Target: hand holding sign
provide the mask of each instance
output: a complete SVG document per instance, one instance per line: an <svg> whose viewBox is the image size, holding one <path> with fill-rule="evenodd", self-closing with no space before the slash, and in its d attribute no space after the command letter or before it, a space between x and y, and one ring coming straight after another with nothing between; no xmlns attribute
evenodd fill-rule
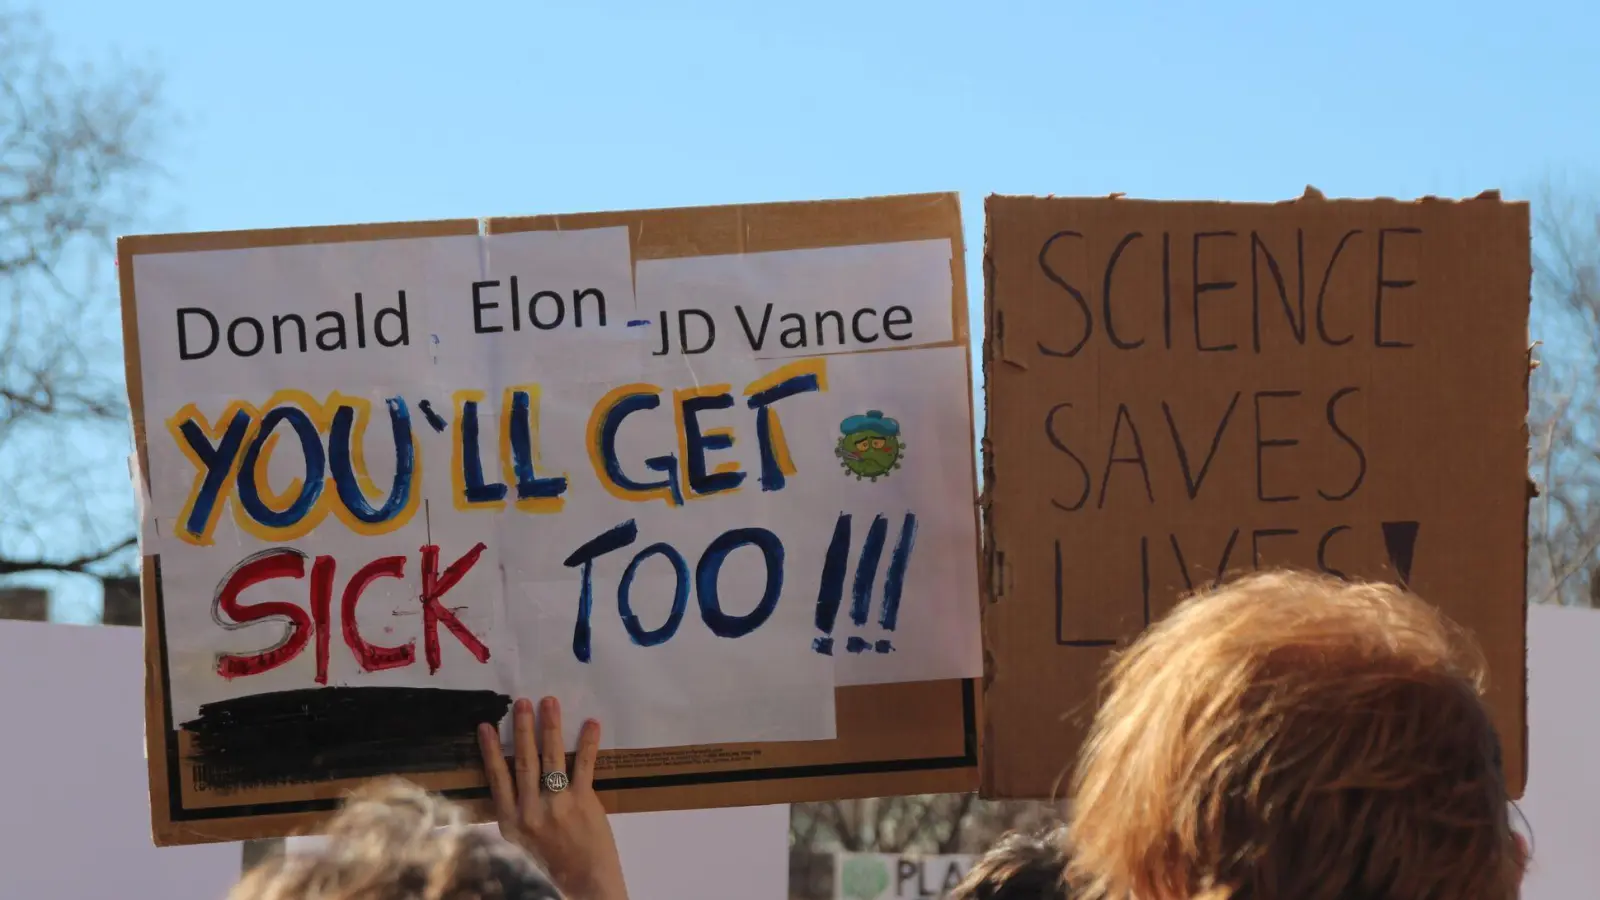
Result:
<svg viewBox="0 0 1600 900"><path fill-rule="evenodd" d="M513 704L515 779L507 767L495 726L488 724L479 727L479 738L501 835L531 852L542 864L564 896L577 900L628 900L620 859L607 815L594 791L594 776L600 741L600 723L591 720L583 723L569 778L554 779L555 775L566 775L566 756L559 701L549 696L540 703L537 727L532 703L524 698ZM554 786L544 786L546 778L555 781Z"/></svg>

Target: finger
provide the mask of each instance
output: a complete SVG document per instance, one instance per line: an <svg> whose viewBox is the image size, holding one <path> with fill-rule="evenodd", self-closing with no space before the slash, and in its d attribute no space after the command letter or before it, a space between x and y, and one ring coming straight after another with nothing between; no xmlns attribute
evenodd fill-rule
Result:
<svg viewBox="0 0 1600 900"><path fill-rule="evenodd" d="M572 778L573 787L579 789L591 789L599 750L600 736L600 723L592 719L585 722L580 731Z"/></svg>
<svg viewBox="0 0 1600 900"><path fill-rule="evenodd" d="M513 707L514 752L519 804L526 810L536 802L539 795L539 781L540 773L534 731L534 715L532 702L526 699L519 699Z"/></svg>
<svg viewBox="0 0 1600 900"><path fill-rule="evenodd" d="M516 792L501 746L496 725L485 723L479 726L479 743L496 816L502 827L507 827L517 819Z"/></svg>
<svg viewBox="0 0 1600 900"><path fill-rule="evenodd" d="M540 754L544 772L566 771L565 762L565 748L559 703L554 697L546 697L541 701L539 726Z"/></svg>

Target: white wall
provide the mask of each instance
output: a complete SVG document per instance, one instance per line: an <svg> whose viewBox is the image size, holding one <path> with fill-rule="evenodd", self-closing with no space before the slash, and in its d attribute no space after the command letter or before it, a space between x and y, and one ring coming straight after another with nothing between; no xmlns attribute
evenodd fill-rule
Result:
<svg viewBox="0 0 1600 900"><path fill-rule="evenodd" d="M237 843L157 850L152 842L144 750L142 636L139 629L0 621L0 803L0 897L46 900L102 897L219 900L239 877L242 850Z"/></svg>
<svg viewBox="0 0 1600 900"><path fill-rule="evenodd" d="M1533 867L1524 885L1523 900L1556 900L1600 896L1600 611L1534 606L1528 620L1530 751L1529 781L1521 807L1533 846Z"/></svg>
<svg viewBox="0 0 1600 900"><path fill-rule="evenodd" d="M631 895L652 900L709 900L713 898L738 898L742 900L785 900L788 895L788 859L789 805L744 808L621 815L612 818Z"/></svg>

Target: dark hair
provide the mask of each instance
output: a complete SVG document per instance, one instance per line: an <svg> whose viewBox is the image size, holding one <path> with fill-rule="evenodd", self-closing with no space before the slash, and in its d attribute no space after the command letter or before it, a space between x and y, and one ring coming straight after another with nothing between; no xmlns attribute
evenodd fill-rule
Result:
<svg viewBox="0 0 1600 900"><path fill-rule="evenodd" d="M1064 828L1059 827L1043 831L1009 833L984 854L958 886L947 895L947 900L1068 900L1071 896L1065 882L1065 873L1068 857Z"/></svg>
<svg viewBox="0 0 1600 900"><path fill-rule="evenodd" d="M327 845L316 852L278 856L252 870L230 894L230 900L560 900L559 894L526 853L493 833L470 827L457 807L409 783L395 780L380 782L356 792L329 824Z"/></svg>

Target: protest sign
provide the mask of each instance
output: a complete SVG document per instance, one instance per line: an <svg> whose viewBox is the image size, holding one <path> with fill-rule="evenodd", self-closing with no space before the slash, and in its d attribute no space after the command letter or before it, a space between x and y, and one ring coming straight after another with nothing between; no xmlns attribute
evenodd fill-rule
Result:
<svg viewBox="0 0 1600 900"><path fill-rule="evenodd" d="M1112 199L990 197L986 256L985 655L992 663L986 682L984 793L1004 799L1055 795L1094 712L1095 687L1107 658L1194 587L1229 574L1278 565L1405 584L1473 631L1489 658L1491 707L1501 733L1508 779L1519 794L1525 773L1525 563L1529 278L1529 210L1491 194L1464 202L1330 201L1311 191L1299 201L1275 204L1167 203Z"/></svg>
<svg viewBox="0 0 1600 900"><path fill-rule="evenodd" d="M152 789L158 843L280 834L327 810L355 779L399 772L487 810L473 732L480 721L502 721L514 696L559 696L570 742L587 716L605 723L598 787L615 811L779 802L867 794L971 789L976 765L974 678L981 670L970 383L958 204L952 194L874 200L124 238L119 245L129 379L141 487Z"/></svg>
<svg viewBox="0 0 1600 900"><path fill-rule="evenodd" d="M836 900L939 900L959 884L976 863L976 856L956 854L929 856L840 852L835 855L834 879Z"/></svg>

